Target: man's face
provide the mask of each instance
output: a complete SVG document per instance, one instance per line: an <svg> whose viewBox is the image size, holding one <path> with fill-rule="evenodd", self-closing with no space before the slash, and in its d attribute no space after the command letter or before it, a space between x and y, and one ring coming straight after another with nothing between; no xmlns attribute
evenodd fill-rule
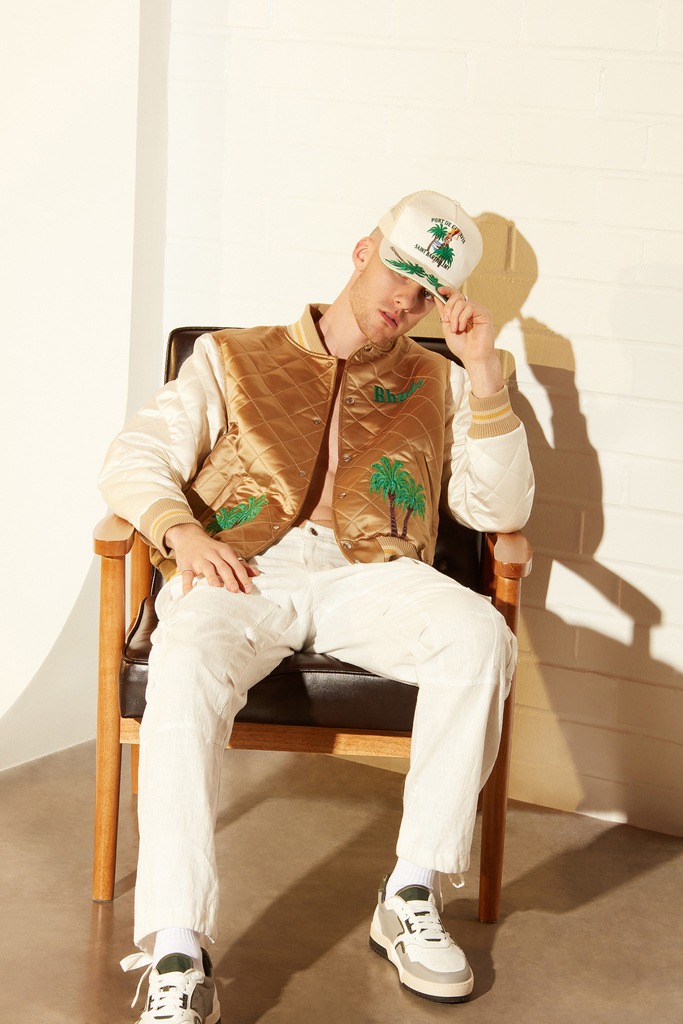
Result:
<svg viewBox="0 0 683 1024"><path fill-rule="evenodd" d="M368 256L352 284L349 294L350 304L358 327L369 340L382 343L391 341L409 332L431 310L434 299L423 287L391 270L381 262L376 246L372 245Z"/></svg>

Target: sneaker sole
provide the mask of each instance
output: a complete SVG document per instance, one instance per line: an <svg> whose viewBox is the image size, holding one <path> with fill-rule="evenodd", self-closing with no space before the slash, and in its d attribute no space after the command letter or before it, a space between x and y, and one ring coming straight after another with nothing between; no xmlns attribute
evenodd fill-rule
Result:
<svg viewBox="0 0 683 1024"><path fill-rule="evenodd" d="M466 981L457 984L445 985L436 982L432 984L421 979L412 977L401 962L393 946L384 944L383 937L373 926L369 941L370 948L384 959L389 961L398 971L400 984L410 992L431 1001L450 1003L460 1003L468 1000L474 986L474 977L470 968L470 977Z"/></svg>

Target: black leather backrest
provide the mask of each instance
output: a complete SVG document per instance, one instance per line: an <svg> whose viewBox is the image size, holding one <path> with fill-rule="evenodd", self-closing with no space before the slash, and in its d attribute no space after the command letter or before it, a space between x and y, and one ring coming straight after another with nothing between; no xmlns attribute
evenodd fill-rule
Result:
<svg viewBox="0 0 683 1024"><path fill-rule="evenodd" d="M457 523L448 514L441 514L434 563L435 567L464 585L476 590L480 586L483 539L481 534ZM176 378L183 363L192 352L196 340L201 334L214 332L221 329L216 327L183 327L174 329L170 334L167 344L164 381L168 381ZM425 347L458 362L441 339L415 337L416 341Z"/></svg>

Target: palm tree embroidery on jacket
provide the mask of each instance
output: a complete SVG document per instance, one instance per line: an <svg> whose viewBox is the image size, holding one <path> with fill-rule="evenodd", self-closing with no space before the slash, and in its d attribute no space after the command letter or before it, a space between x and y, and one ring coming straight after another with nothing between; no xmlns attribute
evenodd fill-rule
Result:
<svg viewBox="0 0 683 1024"><path fill-rule="evenodd" d="M421 484L417 484L411 476L407 474L404 483L404 488L402 492L402 504L406 511L400 537L406 540L409 519L413 514L424 520L425 511L426 511L425 491Z"/></svg>
<svg viewBox="0 0 683 1024"><path fill-rule="evenodd" d="M370 467L376 471L371 475L369 489L370 493L378 493L389 502L391 536L399 537L396 513L396 509L406 509L400 537L405 540L411 515L416 515L424 520L426 505L424 487L417 483L403 467L404 463L399 460L393 462L384 455L379 460Z"/></svg>
<svg viewBox="0 0 683 1024"><path fill-rule="evenodd" d="M257 497L250 497L246 500L229 509L224 507L217 511L207 524L205 530L211 535L243 525L253 520L269 502L265 494Z"/></svg>

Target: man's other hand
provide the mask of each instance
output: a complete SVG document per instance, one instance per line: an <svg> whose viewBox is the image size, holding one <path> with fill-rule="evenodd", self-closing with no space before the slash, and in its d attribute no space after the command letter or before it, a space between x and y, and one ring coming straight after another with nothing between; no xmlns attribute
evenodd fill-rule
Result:
<svg viewBox="0 0 683 1024"><path fill-rule="evenodd" d="M184 596L191 590L193 577L203 576L212 587L225 587L228 591L250 593L252 589L249 578L259 575L258 571L243 561L229 544L212 538L197 524L181 524L171 527L165 534L165 545L174 551L177 565L182 574L182 591Z"/></svg>

